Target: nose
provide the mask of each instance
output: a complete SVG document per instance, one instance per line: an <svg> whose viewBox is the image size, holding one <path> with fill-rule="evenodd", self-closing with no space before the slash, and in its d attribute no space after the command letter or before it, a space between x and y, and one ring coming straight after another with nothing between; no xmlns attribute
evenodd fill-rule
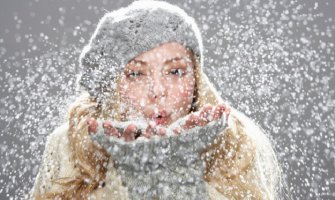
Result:
<svg viewBox="0 0 335 200"><path fill-rule="evenodd" d="M166 96L166 89L164 81L159 77L154 77L152 81L151 82L149 92L149 96L154 99L158 99Z"/></svg>

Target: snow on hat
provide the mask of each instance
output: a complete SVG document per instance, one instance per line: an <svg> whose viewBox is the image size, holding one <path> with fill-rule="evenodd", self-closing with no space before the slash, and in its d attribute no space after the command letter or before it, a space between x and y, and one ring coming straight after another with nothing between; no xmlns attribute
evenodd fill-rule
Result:
<svg viewBox="0 0 335 200"><path fill-rule="evenodd" d="M109 92L115 90L115 79L129 61L138 55L162 44L168 42L178 42L189 48L197 55L200 60L200 65L202 65L202 42L199 29L193 18L187 15L184 10L178 7L162 1L135 1L128 6L108 13L103 16L90 40L89 44L85 46L80 56L80 63L82 70L81 74L78 79L79 87L84 87L92 96L100 98L104 96L104 92Z"/></svg>

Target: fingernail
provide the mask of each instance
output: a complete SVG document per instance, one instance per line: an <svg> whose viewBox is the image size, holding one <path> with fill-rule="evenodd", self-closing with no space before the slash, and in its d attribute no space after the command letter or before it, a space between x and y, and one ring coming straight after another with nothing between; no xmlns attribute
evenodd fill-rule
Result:
<svg viewBox="0 0 335 200"><path fill-rule="evenodd" d="M180 128L176 128L172 131L177 135L181 134L182 129Z"/></svg>
<svg viewBox="0 0 335 200"><path fill-rule="evenodd" d="M103 123L103 128L109 128L113 125L110 123L112 122L106 121L104 122Z"/></svg>
<svg viewBox="0 0 335 200"><path fill-rule="evenodd" d="M125 134L124 135L125 141L132 141L136 138L135 137L134 133L127 133Z"/></svg>
<svg viewBox="0 0 335 200"><path fill-rule="evenodd" d="M166 134L166 132L164 128L160 127L159 129L158 127L158 135L161 136L165 136Z"/></svg>
<svg viewBox="0 0 335 200"><path fill-rule="evenodd" d="M149 135L148 131L145 131L143 134L144 137L146 138L150 138L150 133Z"/></svg>

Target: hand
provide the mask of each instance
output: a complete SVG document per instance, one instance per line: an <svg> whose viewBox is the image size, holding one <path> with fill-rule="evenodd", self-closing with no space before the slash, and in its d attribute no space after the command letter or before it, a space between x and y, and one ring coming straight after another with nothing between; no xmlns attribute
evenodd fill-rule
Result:
<svg viewBox="0 0 335 200"><path fill-rule="evenodd" d="M184 124L180 127L174 128L174 130L173 130L176 134L180 134L183 130L191 129L197 126L204 126L213 121L220 119L224 113L228 118L228 116L230 112L230 107L227 105L223 105L221 104L214 107L211 105L206 105L198 112L200 113L191 113L186 120Z"/></svg>
<svg viewBox="0 0 335 200"><path fill-rule="evenodd" d="M211 105L206 105L197 113L192 113L186 116L186 121L181 127L177 127L173 129L174 134L179 134L186 130L191 129L197 126L204 126L213 121L217 120L221 118L223 114L229 115L230 111L230 107L226 105L218 105L214 107ZM147 127L142 134L135 124L130 124L122 131L124 132L120 132L108 121L103 122L104 133L109 136L117 137L125 140L126 141L131 141L135 140L139 137L143 137L148 138L155 135L161 136L165 136L167 132L165 127L158 126L153 122L149 122ZM87 118L88 130L90 134L96 134L98 126L98 122L93 118Z"/></svg>
<svg viewBox="0 0 335 200"><path fill-rule="evenodd" d="M130 141L135 139L135 136L137 132L137 128L134 124L130 124L126 127L122 133L121 133L113 126L111 122L107 121L104 121L102 125L104 129L104 133L107 135L116 137L121 138L122 138L126 141ZM96 119L92 118L87 118L88 130L89 134L93 134L97 133L98 123Z"/></svg>
<svg viewBox="0 0 335 200"><path fill-rule="evenodd" d="M149 138L154 135L163 136L165 136L167 131L166 132L166 128L159 126L158 126L153 122L149 122L149 123L146 129L143 134L144 137Z"/></svg>

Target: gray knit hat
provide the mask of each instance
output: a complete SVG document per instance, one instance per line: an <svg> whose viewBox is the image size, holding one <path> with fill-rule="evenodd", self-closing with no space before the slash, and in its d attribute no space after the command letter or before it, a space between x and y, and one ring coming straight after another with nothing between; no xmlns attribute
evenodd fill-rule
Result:
<svg viewBox="0 0 335 200"><path fill-rule="evenodd" d="M106 14L100 21L88 45L85 46L80 56L80 64L82 71L78 80L79 85L89 92L92 97L103 98L106 92L111 92L115 87L115 79L122 71L127 62L138 55L162 44L168 42L178 42L189 48L197 55L200 60L200 65L202 65L202 42L200 32L193 18L187 15L184 10L178 7L162 1L135 1L128 6Z"/></svg>

